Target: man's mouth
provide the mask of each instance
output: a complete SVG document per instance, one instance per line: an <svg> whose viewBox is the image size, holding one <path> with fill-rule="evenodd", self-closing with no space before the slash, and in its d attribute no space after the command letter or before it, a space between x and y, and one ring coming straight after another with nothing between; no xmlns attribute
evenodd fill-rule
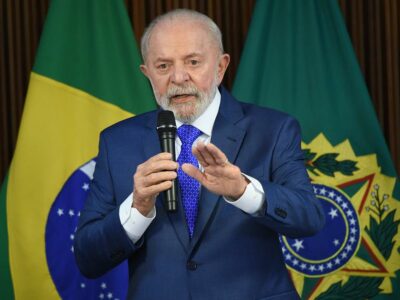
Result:
<svg viewBox="0 0 400 300"><path fill-rule="evenodd" d="M169 98L175 102L184 102L188 100L193 97L195 97L195 95L191 94L177 94L179 95L171 96L173 97Z"/></svg>

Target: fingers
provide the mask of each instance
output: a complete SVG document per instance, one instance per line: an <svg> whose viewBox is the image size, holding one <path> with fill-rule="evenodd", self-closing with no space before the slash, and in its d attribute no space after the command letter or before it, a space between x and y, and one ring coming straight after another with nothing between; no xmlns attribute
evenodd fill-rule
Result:
<svg viewBox="0 0 400 300"><path fill-rule="evenodd" d="M194 156L195 156L201 166L202 165L204 167L208 166L208 164L205 159L202 153L200 152L199 147L202 143L198 142L192 149L192 152Z"/></svg>
<svg viewBox="0 0 400 300"><path fill-rule="evenodd" d="M197 145L191 149L193 154L196 158L201 166L205 167L209 166L209 165L203 155L200 151Z"/></svg>
<svg viewBox="0 0 400 300"><path fill-rule="evenodd" d="M214 159L207 149L206 144L202 143L204 142L198 142L194 148L193 146L192 152L195 156L199 162L203 167L206 167L210 165L214 165L215 163Z"/></svg>
<svg viewBox="0 0 400 300"><path fill-rule="evenodd" d="M136 199L139 201L152 199L159 193L171 187L172 183L171 183L177 176L176 171L178 167L178 163L172 161L172 155L169 153L161 153L152 157L145 162L139 165L133 177L134 181L134 188Z"/></svg>
<svg viewBox="0 0 400 300"><path fill-rule="evenodd" d="M133 191L133 200L132 207L136 208L143 216L147 216L153 208L155 204L155 200L157 195L161 192L168 189L172 186L172 181L163 181L161 183L147 187L135 187Z"/></svg>
<svg viewBox="0 0 400 300"><path fill-rule="evenodd" d="M199 141L193 149L193 154L195 155L199 162L203 167L207 167L211 165L218 165L223 166L227 164L228 162L226 155L217 147L211 143L205 144Z"/></svg>
<svg viewBox="0 0 400 300"><path fill-rule="evenodd" d="M167 152L163 152L153 156L146 161L146 162L150 162L162 160L171 160L172 158L172 154Z"/></svg>
<svg viewBox="0 0 400 300"><path fill-rule="evenodd" d="M168 189L172 186L172 181L164 181L157 184L151 186L145 187L135 188L134 193L134 200L138 203L144 202L148 202L154 199L154 197L158 195L159 193L164 191Z"/></svg>
<svg viewBox="0 0 400 300"><path fill-rule="evenodd" d="M177 172L173 171L162 171L164 172L159 172L150 174L144 177L143 180L143 185L146 187L156 185L164 181L170 181L174 180L177 176Z"/></svg>
<svg viewBox="0 0 400 300"><path fill-rule="evenodd" d="M186 163L182 165L182 169L184 172L198 181L202 184L204 183L204 174L197 168L191 164Z"/></svg>
<svg viewBox="0 0 400 300"><path fill-rule="evenodd" d="M206 145L206 148L213 157L217 165L224 165L228 163L228 160L225 154L217 147L213 144L209 143L211 144Z"/></svg>
<svg viewBox="0 0 400 300"><path fill-rule="evenodd" d="M138 166L137 171L139 173L143 175L144 176L146 176L153 173L163 171L169 171L176 170L178 167L178 163L172 161L172 155L173 154L164 152L165 153L160 153L152 157L142 164Z"/></svg>
<svg viewBox="0 0 400 300"><path fill-rule="evenodd" d="M135 185L142 187L147 187L158 184L161 182L174 180L176 177L176 171L178 167L178 163L172 161L172 157L170 153L161 153L152 157L145 162L139 165L134 176Z"/></svg>

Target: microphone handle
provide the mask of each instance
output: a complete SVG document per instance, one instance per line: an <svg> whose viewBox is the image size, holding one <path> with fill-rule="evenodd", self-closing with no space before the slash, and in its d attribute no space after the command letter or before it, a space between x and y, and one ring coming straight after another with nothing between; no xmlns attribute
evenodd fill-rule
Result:
<svg viewBox="0 0 400 300"><path fill-rule="evenodd" d="M164 204L168 212L175 212L177 209L177 181L173 179L172 183L172 187L167 190L163 192L164 202ZM171 153L173 161L176 161L175 146L175 137L172 133L164 132L160 138L160 142L162 151Z"/></svg>

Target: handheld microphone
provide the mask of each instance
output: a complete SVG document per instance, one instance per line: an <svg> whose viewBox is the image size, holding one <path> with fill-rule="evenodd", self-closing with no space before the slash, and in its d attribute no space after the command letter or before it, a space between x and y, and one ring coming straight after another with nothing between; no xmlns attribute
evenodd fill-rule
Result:
<svg viewBox="0 0 400 300"><path fill-rule="evenodd" d="M163 152L168 152L172 154L173 161L176 161L175 147L176 125L175 118L173 112L168 110L164 110L159 112L157 122L157 130L159 137L160 145ZM164 202L166 208L168 212L175 212L177 209L177 181L173 179L171 188L163 192Z"/></svg>

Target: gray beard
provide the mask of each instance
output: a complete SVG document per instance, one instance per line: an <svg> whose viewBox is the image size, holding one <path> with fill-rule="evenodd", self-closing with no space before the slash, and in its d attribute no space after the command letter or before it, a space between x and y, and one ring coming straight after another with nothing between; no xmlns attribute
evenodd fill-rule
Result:
<svg viewBox="0 0 400 300"><path fill-rule="evenodd" d="M176 119L183 123L190 124L194 122L207 108L214 98L216 93L217 87L215 83L208 93L199 91L194 85L180 86L173 86L169 88L166 94L160 96L153 90L156 97L157 103L165 110L171 110L174 114ZM171 104L170 99L174 96L183 94L192 95L197 99L194 103ZM194 111L189 114L184 112L188 110Z"/></svg>

